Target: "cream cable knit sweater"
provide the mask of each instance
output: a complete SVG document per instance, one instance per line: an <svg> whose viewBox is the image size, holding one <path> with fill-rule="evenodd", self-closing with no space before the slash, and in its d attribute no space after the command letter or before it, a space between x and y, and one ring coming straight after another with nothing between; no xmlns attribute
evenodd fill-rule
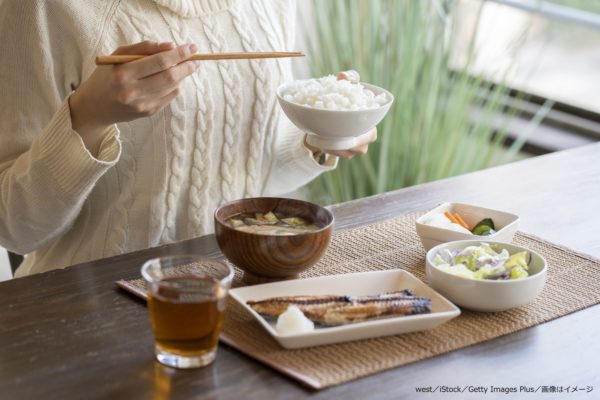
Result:
<svg viewBox="0 0 600 400"><path fill-rule="evenodd" d="M197 72L183 83L181 95L162 111L152 117L115 125L107 132L97 158L92 157L72 128L67 98L94 69L94 55L111 53L117 46L147 40L197 43L200 52L279 50L294 50L295 3L287 0L91 0L84 1L4 0L0 10L0 49L4 56L0 68L2 91L0 102L0 245L28 256L17 272L17 277L205 234L212 230L212 212L222 202L249 196L281 194L301 186L335 164L333 157L324 167L317 164L303 144L304 135L281 116L273 91L281 82L291 79L289 60L220 61L203 63Z"/></svg>

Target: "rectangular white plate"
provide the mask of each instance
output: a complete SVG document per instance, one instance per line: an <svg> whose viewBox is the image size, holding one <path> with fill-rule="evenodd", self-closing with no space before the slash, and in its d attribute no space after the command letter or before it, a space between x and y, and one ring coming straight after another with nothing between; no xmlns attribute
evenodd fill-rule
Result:
<svg viewBox="0 0 600 400"><path fill-rule="evenodd" d="M318 277L277 282L232 289L229 294L258 320L268 333L284 347L290 349L322 345L431 329L459 315L461 311L456 306L411 274L403 270L376 271ZM403 289L412 289L416 295L430 297L432 301L432 312L427 314L393 317L331 327L316 326L314 331L306 333L282 335L275 330L275 321L266 320L245 303L249 300L258 301L273 297L303 295L368 295L400 290Z"/></svg>

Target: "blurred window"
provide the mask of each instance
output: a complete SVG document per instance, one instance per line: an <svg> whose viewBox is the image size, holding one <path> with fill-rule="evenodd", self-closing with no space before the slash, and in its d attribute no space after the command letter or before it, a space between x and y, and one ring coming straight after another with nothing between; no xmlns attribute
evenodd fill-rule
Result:
<svg viewBox="0 0 600 400"><path fill-rule="evenodd" d="M475 60L471 67L471 73L480 74L493 81L505 81L510 87L600 114L600 1L596 0L460 0L456 27L464 37L462 48L457 52L455 61L457 66L464 65L470 36L476 33L474 45L476 50Z"/></svg>

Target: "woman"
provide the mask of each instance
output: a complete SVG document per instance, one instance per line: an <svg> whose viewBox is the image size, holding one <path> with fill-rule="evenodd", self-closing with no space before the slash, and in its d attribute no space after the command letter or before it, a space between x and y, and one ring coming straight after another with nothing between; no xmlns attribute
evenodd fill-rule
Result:
<svg viewBox="0 0 600 400"><path fill-rule="evenodd" d="M212 230L212 212L221 203L242 197L281 194L295 189L336 165L337 155L345 157L365 153L367 144L375 140L375 131L357 148L318 158L319 150L306 148L304 135L282 117L275 99L275 88L282 82L291 79L289 60L195 62L182 61L195 52L207 53L294 49L295 5L293 1L189 0L98 0L82 2L32 0L27 2L4 0L0 16L3 62L0 68L4 88L0 108L0 245L20 254L28 254L16 277L205 234ZM95 55L110 53L116 48L115 54L147 54L145 59L118 66L94 67Z"/></svg>

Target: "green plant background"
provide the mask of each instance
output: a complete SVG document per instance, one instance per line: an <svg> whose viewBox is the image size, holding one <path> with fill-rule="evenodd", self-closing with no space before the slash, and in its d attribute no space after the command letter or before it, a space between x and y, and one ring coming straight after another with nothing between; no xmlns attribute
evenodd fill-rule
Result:
<svg viewBox="0 0 600 400"><path fill-rule="evenodd" d="M304 20L310 72L312 76L321 76L348 69L359 70L362 80L388 89L395 95L395 101L388 115L378 127L379 140L370 147L367 155L350 160L340 160L337 170L323 175L309 186L311 200L323 204L336 203L468 172L511 161L515 158L523 141L517 141L508 149L502 145L505 132L497 123L498 112L504 107L506 90L501 84L493 87L482 79L454 69L451 60L457 37L453 26L455 1L414 0L313 0L314 19ZM488 96L481 96L482 91L489 91ZM470 44L468 53L474 53ZM477 109L477 118L472 117Z"/></svg>

